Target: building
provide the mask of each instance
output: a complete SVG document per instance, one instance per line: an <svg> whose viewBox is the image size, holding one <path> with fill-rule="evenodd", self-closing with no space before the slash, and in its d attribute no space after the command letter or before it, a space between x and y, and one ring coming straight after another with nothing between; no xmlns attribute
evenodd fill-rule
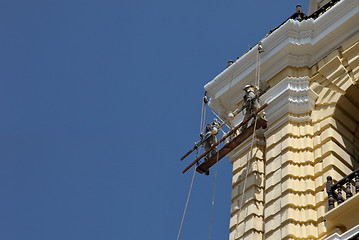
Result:
<svg viewBox="0 0 359 240"><path fill-rule="evenodd" d="M233 166L232 199L229 239L353 239L359 232L359 193L359 179L358 175L359 157L359 0L311 0L308 16L304 15L298 8L296 13L261 40L264 52L260 54L260 89L271 84L271 89L262 96L262 100L270 103L266 109L268 127L264 130L258 130L253 140L249 138L228 155ZM233 111L242 104L243 87L248 84L253 84L256 75L257 50L255 46L204 87L211 99L210 106L225 119L228 113ZM231 123L235 125L242 121L244 115L238 114Z"/></svg>

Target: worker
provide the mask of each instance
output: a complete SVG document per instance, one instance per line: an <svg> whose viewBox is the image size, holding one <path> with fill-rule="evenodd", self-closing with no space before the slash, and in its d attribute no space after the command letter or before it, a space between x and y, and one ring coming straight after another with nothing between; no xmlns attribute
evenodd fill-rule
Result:
<svg viewBox="0 0 359 240"><path fill-rule="evenodd" d="M216 118L212 121L212 122L206 125L206 130L205 128L206 133L204 137L205 140L204 145L205 151L206 151L212 147L213 145L217 143L217 140L216 135L218 132L218 131L220 124ZM214 155L215 155L217 151L217 147L215 147L212 151L205 156L204 159L207 160L210 158L211 154Z"/></svg>
<svg viewBox="0 0 359 240"><path fill-rule="evenodd" d="M248 105L245 110L246 111L245 114L244 119L246 119L248 118L260 108L260 104L259 103L258 98L255 98L255 90L253 85L247 85L242 89L245 91L244 100L244 104L247 104L248 102ZM265 113L262 111L259 116L265 120ZM243 125L241 129L241 132L243 132L243 130L247 128L247 124L249 123L247 123Z"/></svg>
<svg viewBox="0 0 359 240"><path fill-rule="evenodd" d="M213 145L217 143L217 140L216 135L217 135L220 124L216 118L212 121L212 122L206 125L206 130L205 128L206 133L204 137L204 139L207 139L204 142L204 150L206 151L210 149ZM212 156L210 155L214 156L217 152L217 147L214 147L204 158L205 162L206 161ZM209 175L209 171L208 168L205 172L205 175Z"/></svg>

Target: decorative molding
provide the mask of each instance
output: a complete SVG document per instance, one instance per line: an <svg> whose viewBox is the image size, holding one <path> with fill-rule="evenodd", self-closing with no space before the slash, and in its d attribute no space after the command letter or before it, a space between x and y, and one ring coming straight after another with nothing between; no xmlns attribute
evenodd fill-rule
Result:
<svg viewBox="0 0 359 240"><path fill-rule="evenodd" d="M298 67L311 67L330 52L336 49L346 40L359 31L359 0L342 0L322 15L316 19L310 19L299 22L291 19L286 22L280 27L261 41L264 51L261 55L261 81L267 81L288 66ZM226 113L235 109L242 98L242 90L245 85L253 83L255 76L257 46L253 48L236 61L210 82L205 85L205 89L211 98L210 106L218 113Z"/></svg>
<svg viewBox="0 0 359 240"><path fill-rule="evenodd" d="M306 122L311 121L310 114L314 108L316 99L319 97L313 90L309 88L309 77L302 77L298 78L292 77L287 77L280 82L263 95L262 100L269 103L268 107L266 109L266 113L268 120L268 126L271 127L274 123L278 123L278 120L286 121L287 120L294 122ZM288 116L284 118L283 116Z"/></svg>

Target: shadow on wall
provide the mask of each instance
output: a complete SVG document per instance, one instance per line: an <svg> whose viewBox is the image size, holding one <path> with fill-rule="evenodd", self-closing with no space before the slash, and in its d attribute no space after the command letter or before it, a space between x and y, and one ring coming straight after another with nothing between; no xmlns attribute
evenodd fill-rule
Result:
<svg viewBox="0 0 359 240"><path fill-rule="evenodd" d="M258 159L255 157L251 159L251 160L247 166L247 162L242 171L235 180L235 182L239 182L238 189L238 194L239 198L233 201L239 201L238 207L242 207L248 202L254 199L259 200L255 197L259 194L263 194L263 190L262 190L264 182L264 177L263 173L260 173L258 164L263 164L263 160ZM254 150L253 156L257 156L259 150L258 148ZM246 188L245 193L246 194L242 195L243 191L244 181ZM262 201L261 199L258 201ZM256 203L255 201L255 205L257 205ZM247 176L247 181L246 179Z"/></svg>
<svg viewBox="0 0 359 240"><path fill-rule="evenodd" d="M334 114L334 118L337 124L338 131L341 135L336 144L345 146L340 146L345 150L346 154L340 157L350 158L350 161L345 161L350 164L353 171L359 168L359 88L355 85L350 86L345 95L341 96L336 106Z"/></svg>

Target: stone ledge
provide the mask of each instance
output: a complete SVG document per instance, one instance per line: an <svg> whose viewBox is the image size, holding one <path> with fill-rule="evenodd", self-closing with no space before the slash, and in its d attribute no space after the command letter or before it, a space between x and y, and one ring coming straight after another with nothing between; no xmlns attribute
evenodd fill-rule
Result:
<svg viewBox="0 0 359 240"><path fill-rule="evenodd" d="M345 227L347 230L359 224L359 194L355 194L355 195L348 199L338 206L328 212L324 215L324 219L330 223L333 227L341 227L339 228Z"/></svg>

